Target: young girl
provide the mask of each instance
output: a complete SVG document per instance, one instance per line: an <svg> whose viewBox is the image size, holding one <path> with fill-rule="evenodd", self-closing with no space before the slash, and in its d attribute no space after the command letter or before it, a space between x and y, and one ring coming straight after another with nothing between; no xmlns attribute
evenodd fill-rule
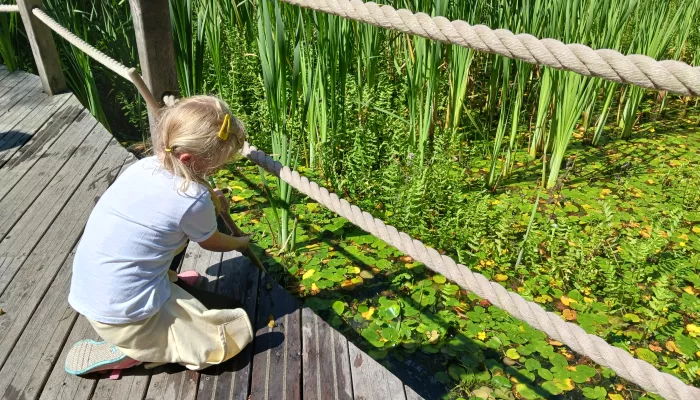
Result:
<svg viewBox="0 0 700 400"><path fill-rule="evenodd" d="M75 255L69 301L70 305L88 320L103 342L87 340L76 343L68 354L65 366L67 372L80 375L96 371L122 369L142 363L178 363L194 370L221 363L233 357L252 341L253 331L245 311L235 306L232 299L203 293L190 286L191 278L177 278L175 258L182 255L190 239L206 250L221 252L247 249L248 238L231 237L218 231L215 203L221 200L212 196L204 177L221 167L242 149L245 133L240 122L231 115L226 104L215 97L195 96L180 101L160 112L156 131L153 136L154 156L142 159L127 169L101 197L90 216Z"/></svg>

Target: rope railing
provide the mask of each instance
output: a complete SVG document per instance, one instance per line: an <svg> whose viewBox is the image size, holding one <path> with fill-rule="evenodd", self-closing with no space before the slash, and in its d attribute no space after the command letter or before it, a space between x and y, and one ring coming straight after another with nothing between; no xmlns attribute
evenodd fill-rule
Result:
<svg viewBox="0 0 700 400"><path fill-rule="evenodd" d="M649 89L664 90L673 93L690 96L700 96L700 67L693 67L680 61L670 60L657 61L645 55L624 55L614 50L604 49L595 50L582 44L566 44L554 39L540 39L528 34L513 34L510 30L500 29L495 30L483 25L472 26L464 21L458 20L452 21L440 16L434 17L404 9L397 10L390 6L356 0L281 0L293 5L343 17L381 27L419 36L426 38L536 64L625 84L632 84Z"/></svg>
<svg viewBox="0 0 700 400"><path fill-rule="evenodd" d="M435 249L430 247L376 218L314 182L285 166L246 142L241 154L267 171L283 180L296 189L348 220L353 224L379 238L420 262L431 270L444 276L462 288L473 292L520 320L545 333L550 337L568 346L576 352L614 371L620 376L650 392L656 393L670 400L700 400L700 389L686 384L676 377L659 371L648 362L635 358L625 350L612 346L600 337L587 333L579 326L564 320L561 316L547 311L536 303L527 300L518 294L506 290L501 284L489 281L484 275L475 272L446 255L441 255Z"/></svg>
<svg viewBox="0 0 700 400"><path fill-rule="evenodd" d="M0 5L0 12L10 13L11 12L19 12L19 7L16 5Z"/></svg>
<svg viewBox="0 0 700 400"><path fill-rule="evenodd" d="M125 79L133 83L150 109L158 109L160 105L148 88L142 78L138 73L135 68L130 68L115 60L81 39L61 25L39 8L33 8L32 12L36 18L57 34L98 62Z"/></svg>
<svg viewBox="0 0 700 400"><path fill-rule="evenodd" d="M285 166L246 142L242 151L243 155L267 171L362 229L381 239L422 263L431 270L444 276L464 289L469 290L509 313L515 318L525 322L569 347L574 351L614 371L620 376L650 392L658 394L670 400L700 400L700 389L686 384L672 375L659 371L647 362L635 358L625 350L612 346L600 337L586 333L581 327L566 321L556 314L547 311L539 305L505 289L501 284L489 281L484 275L475 272L446 255L442 255L430 247L376 218L314 182ZM70 32L39 9L32 9L33 14L55 32L111 70L135 84L151 110L156 111L161 107L134 68L129 68L107 56ZM367 3L369 10L373 7L390 16L392 23L385 27L391 28L409 14L416 19L424 20L430 17L405 10L394 11L395 15L383 8ZM687 73L683 82L700 83L696 76ZM352 0L352 4L362 3L357 0ZM627 83L637 83L630 81L621 81ZM290 2L301 0L283 0ZM336 0L327 0L338 4ZM322 2L326 0L311 0Z"/></svg>

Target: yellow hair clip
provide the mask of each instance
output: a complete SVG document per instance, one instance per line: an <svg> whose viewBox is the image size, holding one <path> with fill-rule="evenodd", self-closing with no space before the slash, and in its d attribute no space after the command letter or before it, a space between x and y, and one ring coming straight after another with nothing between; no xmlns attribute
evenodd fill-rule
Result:
<svg viewBox="0 0 700 400"><path fill-rule="evenodd" d="M163 150L166 152L172 152L172 148L167 147Z"/></svg>
<svg viewBox="0 0 700 400"><path fill-rule="evenodd" d="M218 134L219 138L224 141L228 140L230 125L230 118L229 114L226 114L223 121L222 125Z"/></svg>

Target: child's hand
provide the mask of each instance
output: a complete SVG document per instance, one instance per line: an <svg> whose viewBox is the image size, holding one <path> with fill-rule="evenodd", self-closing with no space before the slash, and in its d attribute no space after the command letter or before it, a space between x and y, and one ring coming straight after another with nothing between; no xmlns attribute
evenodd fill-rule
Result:
<svg viewBox="0 0 700 400"><path fill-rule="evenodd" d="M236 250L240 252L242 252L248 249L250 242L250 236L244 236L240 237L235 237L238 243L237 246Z"/></svg>

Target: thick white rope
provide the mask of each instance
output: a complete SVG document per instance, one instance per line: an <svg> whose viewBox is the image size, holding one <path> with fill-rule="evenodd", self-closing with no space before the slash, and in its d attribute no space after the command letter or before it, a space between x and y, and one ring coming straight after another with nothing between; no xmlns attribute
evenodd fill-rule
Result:
<svg viewBox="0 0 700 400"><path fill-rule="evenodd" d="M528 34L516 34L504 29L493 30L485 25L472 26L461 20L451 21L443 17L432 17L423 13L417 13L404 9L397 10L390 6L356 0L281 0L291 4L367 23L373 25L494 54L525 61L529 63L548 66L556 69L572 71L585 76L593 76L624 84L632 84L650 89L663 90L683 95L700 96L700 67L693 67L681 62L673 60L657 61L645 55L624 55L616 51L607 49L594 50L582 44L566 44L554 39L540 39Z"/></svg>
<svg viewBox="0 0 700 400"><path fill-rule="evenodd" d="M612 346L600 337L586 333L581 327L563 320L559 315L547 311L537 304L526 300L516 293L510 292L498 283L491 282L485 277L456 262L448 256L439 254L436 250L430 247L376 218L305 177L278 162L253 146L246 142L241 154L272 174L279 177L296 189L348 220L355 225L381 239L424 264L433 271L443 275L462 288L473 292L519 319L544 332L552 338L565 344L578 353L591 359L600 365L610 368L623 378L634 383L650 392L658 394L670 400L700 400L700 389L687 385L672 375L658 371L649 363L635 358L625 350Z"/></svg>
<svg viewBox="0 0 700 400"><path fill-rule="evenodd" d="M147 87L141 76L136 72L135 68L128 67L115 60L81 39L61 25L42 10L38 8L33 8L32 12L34 16L44 23L48 27L70 43L84 52L89 56L125 79L133 83L146 102L148 107L157 110L160 106L155 98Z"/></svg>
<svg viewBox="0 0 700 400"><path fill-rule="evenodd" d="M125 66L87 43L61 25L39 8L35 8L31 11L36 17L57 34L84 52L89 56L125 79L130 80L129 69Z"/></svg>
<svg viewBox="0 0 700 400"><path fill-rule="evenodd" d="M16 5L0 5L0 12L8 12L6 13L13 12L19 12L19 7Z"/></svg>

